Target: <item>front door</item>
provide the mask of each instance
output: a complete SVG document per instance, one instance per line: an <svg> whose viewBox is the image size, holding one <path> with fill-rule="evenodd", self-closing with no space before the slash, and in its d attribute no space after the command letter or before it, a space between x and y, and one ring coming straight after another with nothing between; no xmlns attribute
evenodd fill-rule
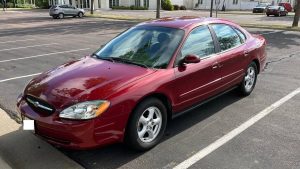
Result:
<svg viewBox="0 0 300 169"><path fill-rule="evenodd" d="M191 32L188 36L182 48L177 57L174 70L175 72L175 79L173 91L176 95L174 110L176 113L199 102L209 97L213 94L217 87L220 82L221 78L219 74L217 59L215 52L215 44L211 35L210 29L206 26L201 26L194 29ZM183 66L179 63L187 54L193 54L198 56L202 60L198 63L192 64L187 64Z"/></svg>

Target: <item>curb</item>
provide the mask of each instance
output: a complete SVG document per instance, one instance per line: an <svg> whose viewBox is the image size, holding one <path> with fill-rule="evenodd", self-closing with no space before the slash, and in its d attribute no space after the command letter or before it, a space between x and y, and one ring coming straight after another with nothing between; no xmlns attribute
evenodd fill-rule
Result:
<svg viewBox="0 0 300 169"><path fill-rule="evenodd" d="M2 169L1 163L4 161L3 165L10 164L10 168L35 169L59 168L70 169L83 169L83 167L74 161L69 158L52 146L39 138L29 131L23 131L21 125L17 123L9 117L5 111L0 108L0 168ZM4 159L1 161L2 157Z"/></svg>

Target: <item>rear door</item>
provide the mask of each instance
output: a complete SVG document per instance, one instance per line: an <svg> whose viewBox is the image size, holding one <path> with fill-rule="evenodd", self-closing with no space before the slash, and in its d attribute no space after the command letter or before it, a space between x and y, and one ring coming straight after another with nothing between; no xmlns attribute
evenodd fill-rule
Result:
<svg viewBox="0 0 300 169"><path fill-rule="evenodd" d="M238 29L229 25L225 24L212 24L211 27L214 30L219 46L218 61L219 65L220 73L222 77L222 91L240 82L244 74L247 62L247 58L249 54L246 48L245 42L246 36Z"/></svg>
<svg viewBox="0 0 300 169"><path fill-rule="evenodd" d="M173 91L175 94L175 100L174 111L176 112L180 111L205 99L213 95L213 94L220 83L221 78L216 65L218 64L215 53L215 41L214 41L209 28L205 25L193 29L186 39L176 59L175 68L174 67L175 77ZM197 55L202 60L198 63L190 64L183 65L185 66L180 66L180 62L185 56L190 54Z"/></svg>

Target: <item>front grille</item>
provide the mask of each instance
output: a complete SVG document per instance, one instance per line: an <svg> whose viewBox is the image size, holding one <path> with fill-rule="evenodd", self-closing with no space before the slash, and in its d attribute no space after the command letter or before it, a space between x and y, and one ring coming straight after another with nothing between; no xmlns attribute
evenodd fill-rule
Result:
<svg viewBox="0 0 300 169"><path fill-rule="evenodd" d="M37 113L45 115L50 115L55 112L55 108L53 106L46 102L38 98L34 97L30 95L26 95L25 98L26 101L29 106Z"/></svg>

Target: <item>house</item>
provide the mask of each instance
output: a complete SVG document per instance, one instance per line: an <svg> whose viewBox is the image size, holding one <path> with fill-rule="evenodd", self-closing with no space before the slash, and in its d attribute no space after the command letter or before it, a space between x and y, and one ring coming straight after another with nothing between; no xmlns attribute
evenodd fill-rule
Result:
<svg viewBox="0 0 300 169"><path fill-rule="evenodd" d="M216 7L217 6L220 11L224 5L226 10L251 10L260 3L269 3L275 5L282 2L290 2L293 8L296 0L260 0L256 1L252 0L214 0L214 10ZM211 1L212 0L194 0L194 8L192 9L210 9ZM218 3L215 3L216 2Z"/></svg>
<svg viewBox="0 0 300 169"><path fill-rule="evenodd" d="M156 1L154 0L94 0L94 9L111 9L112 6L133 6L131 5L138 6L145 6L149 8L150 9L156 9ZM91 0L49 0L49 5L66 4L72 5L81 8L90 8Z"/></svg>
<svg viewBox="0 0 300 169"><path fill-rule="evenodd" d="M281 2L289 2L294 6L296 0L260 0L256 1L252 0L214 0L214 9L215 9L217 5L218 9L220 9L224 6L226 10L250 10L254 8L258 3L263 2L268 2L272 4L277 4ZM111 9L112 6L139 6L148 7L148 9L156 9L156 0L94 0L94 9ZM179 5L179 6L183 5L188 9L210 9L211 1L212 0L171 0L172 5ZM49 5L65 4L69 4L80 8L90 8L91 0L49 0Z"/></svg>

